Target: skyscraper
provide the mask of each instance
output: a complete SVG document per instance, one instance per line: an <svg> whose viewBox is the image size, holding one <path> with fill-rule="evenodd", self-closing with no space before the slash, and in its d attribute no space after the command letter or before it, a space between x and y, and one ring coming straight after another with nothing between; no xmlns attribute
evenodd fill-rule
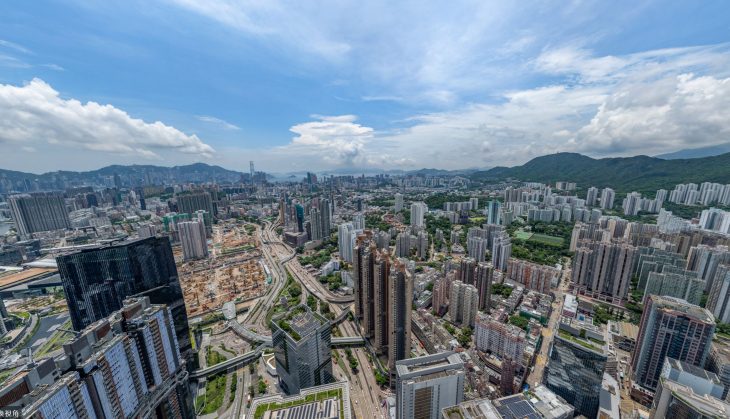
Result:
<svg viewBox="0 0 730 419"><path fill-rule="evenodd" d="M600 205L602 209L612 209L614 205L615 193L613 189L609 188L603 188L601 195L601 200Z"/></svg>
<svg viewBox="0 0 730 419"><path fill-rule="evenodd" d="M331 323L321 315L312 311L305 305L300 305L272 320L272 342L276 364L276 369L281 387L288 394L298 394L302 389L333 382L331 354Z"/></svg>
<svg viewBox="0 0 730 419"><path fill-rule="evenodd" d="M436 419L441 417L441 412L445 407L457 405L463 401L464 395L465 369L459 355L451 352L444 352L415 358L405 359L397 362L395 367L396 379L396 419Z"/></svg>
<svg viewBox="0 0 730 419"><path fill-rule="evenodd" d="M573 259L572 274L572 281L584 290L596 295L609 296L618 299L625 299L628 293L634 259L638 253L637 248L617 239L610 242L587 240L579 240L575 255Z"/></svg>
<svg viewBox="0 0 730 419"><path fill-rule="evenodd" d="M460 324L465 327L468 326L473 328L478 308L479 301L478 290L472 285L466 284L460 281L453 281L451 284L450 297L449 314L452 322Z"/></svg>
<svg viewBox="0 0 730 419"><path fill-rule="evenodd" d="M669 418L730 418L730 404L722 400L724 388L717 375L703 369L668 357L664 363L661 373L656 393L653 401L650 419Z"/></svg>
<svg viewBox="0 0 730 419"><path fill-rule="evenodd" d="M491 296L492 288L491 286L494 273L494 269L492 265L486 262L478 263L475 273L475 283L479 296L478 309L486 312L490 311Z"/></svg>
<svg viewBox="0 0 730 419"><path fill-rule="evenodd" d="M23 417L76 418L111 417L147 417L190 418L194 416L191 397L188 387L188 373L177 342L171 313L165 305L150 305L149 298L126 299L122 308L108 317L91 324L69 342L63 345L64 355L50 368L59 368L51 374L47 374L48 363L37 365L35 374L29 370L28 375L35 375L56 377L51 384L46 380L30 380L22 398L10 404L24 406Z"/></svg>
<svg viewBox="0 0 730 419"><path fill-rule="evenodd" d="M355 231L354 227L352 223L343 223L338 226L338 245L340 256L345 262L352 263L353 261L353 256L355 236Z"/></svg>
<svg viewBox="0 0 730 419"><path fill-rule="evenodd" d="M594 187L591 187L587 189L585 204L588 207L592 207L596 206L597 201L598 197L598 189Z"/></svg>
<svg viewBox="0 0 730 419"><path fill-rule="evenodd" d="M404 261L396 260L392 261L388 253L379 251L371 237L371 232L367 231L358 237L353 259L356 316L360 321L360 327L363 337L369 339L375 351L388 356L389 364L394 365L395 361L405 358L410 354L411 325L411 309L413 302L413 279Z"/></svg>
<svg viewBox="0 0 730 419"><path fill-rule="evenodd" d="M212 198L210 193L206 191L197 191L193 192L181 194L176 197L178 209L178 212L183 213L192 214L199 210L207 211L211 216L216 214Z"/></svg>
<svg viewBox="0 0 730 419"><path fill-rule="evenodd" d="M501 224L501 202L494 200L488 202L485 212L487 216L487 223L491 225L497 225Z"/></svg>
<svg viewBox="0 0 730 419"><path fill-rule="evenodd" d="M697 366L704 366L710 351L710 346L715 329L715 322L711 313L706 309L690 304L683 300L671 297L651 295L645 305L641 320L635 349L633 353L632 366L635 383L651 391L656 390L662 366L666 358L670 357Z"/></svg>
<svg viewBox="0 0 730 419"><path fill-rule="evenodd" d="M394 262L391 268L389 283L388 308L387 310L388 322L388 333L389 337L388 348L388 366L389 370L395 372L395 366L396 362L408 358L411 350L411 309L413 302L413 279L403 260L399 260Z"/></svg>
<svg viewBox="0 0 730 419"><path fill-rule="evenodd" d="M712 287L708 296L706 307L720 322L726 323L730 323L730 265L724 264L716 268Z"/></svg>
<svg viewBox="0 0 730 419"><path fill-rule="evenodd" d="M494 238L494 242L492 248L492 263L495 268L504 271L507 269L508 261L511 255L512 246L510 236L505 233L501 233Z"/></svg>
<svg viewBox="0 0 730 419"><path fill-rule="evenodd" d="M472 237L467 239L467 246L469 257L474 259L478 262L484 262L486 258L486 255L488 247L488 241L486 238L476 237Z"/></svg>
<svg viewBox="0 0 730 419"><path fill-rule="evenodd" d="M604 372L608 358L606 348L589 339L579 336L556 334L553 339L552 345L549 351L549 360L544 372L544 383L550 389L576 408L576 412L590 418L596 417L598 410L601 387Z"/></svg>
<svg viewBox="0 0 730 419"><path fill-rule="evenodd" d="M394 212L397 213L403 210L404 204L404 199L402 194L398 193L397 192L394 196L395 200L394 207Z"/></svg>
<svg viewBox="0 0 730 419"><path fill-rule="evenodd" d="M321 214L319 208L311 208L310 213L310 223L311 233L310 238L312 241L321 240L325 237L322 234L323 231L322 226L322 219Z"/></svg>
<svg viewBox="0 0 730 419"><path fill-rule="evenodd" d="M411 204L410 223L411 226L420 227L424 227L424 217L428 209L424 202L415 202Z"/></svg>
<svg viewBox="0 0 730 419"><path fill-rule="evenodd" d="M208 256L208 251L205 226L203 221L199 220L194 220L180 223L177 225L179 230L180 239L182 246L184 260L202 259Z"/></svg>
<svg viewBox="0 0 730 419"><path fill-rule="evenodd" d="M56 259L69 308L70 315L74 329L79 330L98 320L103 319L122 307L124 298L135 296L148 296L153 304L166 304L170 309L173 316L177 338L182 354L189 359L192 355L192 349L186 311L182 292L170 244L167 238L150 237L83 249L61 256Z"/></svg>
<svg viewBox="0 0 730 419"><path fill-rule="evenodd" d="M70 228L71 225L63 196L58 193L34 193L34 194L12 195L8 200L13 220L17 230L21 237L26 238L30 237L32 233L57 230Z"/></svg>

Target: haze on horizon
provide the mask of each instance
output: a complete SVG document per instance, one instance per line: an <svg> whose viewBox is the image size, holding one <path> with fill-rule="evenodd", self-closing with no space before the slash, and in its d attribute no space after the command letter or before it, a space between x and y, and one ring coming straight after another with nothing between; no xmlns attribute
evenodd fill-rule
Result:
<svg viewBox="0 0 730 419"><path fill-rule="evenodd" d="M0 168L39 173L55 170L89 170L112 164L149 164L170 166L200 161L246 172L249 159L266 172L361 168L409 170L423 168L455 169L517 165L541 155L562 151L579 152L593 157L649 155L727 143L730 135L730 4L721 1L695 2L646 1L627 3L625 8L599 1L549 2L453 2L448 5L425 5L419 2L309 2L211 0L203 3L189 0L86 2L41 1L0 3Z"/></svg>

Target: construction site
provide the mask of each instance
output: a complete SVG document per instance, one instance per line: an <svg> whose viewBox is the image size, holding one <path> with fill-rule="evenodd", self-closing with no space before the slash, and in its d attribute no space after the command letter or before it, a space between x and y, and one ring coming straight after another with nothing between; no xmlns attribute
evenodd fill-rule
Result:
<svg viewBox="0 0 730 419"><path fill-rule="evenodd" d="M265 291L268 278L268 268L264 264L255 233L255 228L232 221L214 227L211 246L213 250L209 258L178 263L178 271L185 298L188 316L193 317L200 316L220 309L224 303L234 301L240 306L261 296Z"/></svg>

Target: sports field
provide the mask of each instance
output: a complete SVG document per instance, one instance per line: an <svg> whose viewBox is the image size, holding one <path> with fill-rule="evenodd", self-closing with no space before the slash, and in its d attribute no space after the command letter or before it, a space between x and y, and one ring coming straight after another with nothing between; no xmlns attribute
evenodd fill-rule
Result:
<svg viewBox="0 0 730 419"><path fill-rule="evenodd" d="M516 239L525 240L529 240L533 235L534 234L530 232L526 232L522 230L519 230L515 231L514 236Z"/></svg>
<svg viewBox="0 0 730 419"><path fill-rule="evenodd" d="M532 234L529 240L534 242L541 243L549 245L558 247L563 245L564 239L561 237L550 236L542 234L536 233Z"/></svg>

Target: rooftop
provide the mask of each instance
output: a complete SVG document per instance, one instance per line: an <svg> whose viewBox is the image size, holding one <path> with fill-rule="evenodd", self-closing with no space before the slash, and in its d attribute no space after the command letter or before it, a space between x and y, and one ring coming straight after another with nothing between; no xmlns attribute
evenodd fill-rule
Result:
<svg viewBox="0 0 730 419"><path fill-rule="evenodd" d="M0 288L4 288L22 283L31 280L54 274L58 271L54 268L30 268L19 271L14 271L1 275L0 276Z"/></svg>
<svg viewBox="0 0 730 419"><path fill-rule="evenodd" d="M651 295L650 298L657 307L663 309L682 313L693 317L701 321L714 324L715 322L714 317L707 309L699 307L679 298L664 296Z"/></svg>
<svg viewBox="0 0 730 419"><path fill-rule="evenodd" d="M305 305L298 305L287 312L274 319L277 325L291 337L298 342L303 337L315 332L321 326L328 321L317 313L311 311L309 307Z"/></svg>
<svg viewBox="0 0 730 419"><path fill-rule="evenodd" d="M463 363L459 355L453 352L443 352L435 354L402 360L396 362L396 371L399 377L409 378L439 373L449 369L463 369Z"/></svg>
<svg viewBox="0 0 730 419"><path fill-rule="evenodd" d="M708 395L698 395L693 391L691 387L680 384L670 380L665 380L661 383L665 390L670 390L674 396L697 411L701 412L703 416L710 417L726 418L730 417L730 405L726 402Z"/></svg>
<svg viewBox="0 0 730 419"><path fill-rule="evenodd" d="M269 395L253 399L249 412L253 412L252 419L287 419L291 418L304 419L350 419L350 399L348 382L339 382L331 384L304 389L300 394L285 397L281 394Z"/></svg>
<svg viewBox="0 0 730 419"><path fill-rule="evenodd" d="M539 385L530 391L509 396L494 400L482 399L464 402L456 406L445 408L442 412L443 417L447 419L547 419L572 417L574 408L564 400L555 394L543 385Z"/></svg>

